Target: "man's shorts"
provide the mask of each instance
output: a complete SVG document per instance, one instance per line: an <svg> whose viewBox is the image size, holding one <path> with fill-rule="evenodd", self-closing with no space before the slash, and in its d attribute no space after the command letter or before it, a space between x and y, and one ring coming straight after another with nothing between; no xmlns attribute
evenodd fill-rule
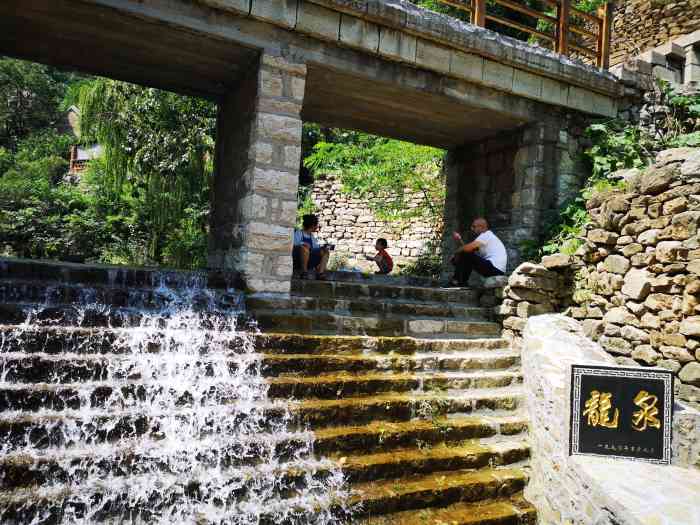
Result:
<svg viewBox="0 0 700 525"><path fill-rule="evenodd" d="M308 265L308 271L314 270L320 263L322 258L321 249L317 248L311 250ZM293 266L295 271L301 271L302 267L301 246L294 246L292 255L293 257Z"/></svg>

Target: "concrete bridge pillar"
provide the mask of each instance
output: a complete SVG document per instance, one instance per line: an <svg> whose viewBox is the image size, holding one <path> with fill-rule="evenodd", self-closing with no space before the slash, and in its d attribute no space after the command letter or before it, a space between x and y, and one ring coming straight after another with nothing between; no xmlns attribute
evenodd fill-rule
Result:
<svg viewBox="0 0 700 525"><path fill-rule="evenodd" d="M217 136L215 179L212 186L209 250L209 267L240 271L249 289L254 292L288 293L290 289L292 233L296 218L298 175L300 165L302 124L300 113L304 96L306 69L304 64L292 63L283 57L264 54L236 89L225 96L219 106Z"/></svg>

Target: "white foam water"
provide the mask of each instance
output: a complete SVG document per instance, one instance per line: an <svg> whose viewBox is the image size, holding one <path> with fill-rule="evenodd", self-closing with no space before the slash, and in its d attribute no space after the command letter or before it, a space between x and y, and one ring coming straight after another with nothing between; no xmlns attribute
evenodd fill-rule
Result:
<svg viewBox="0 0 700 525"><path fill-rule="evenodd" d="M27 320L0 339L0 387L3 391L33 389L53 398L53 404L32 412L4 412L2 419L24 421L23 431L0 444L0 461L27 465L41 483L28 491L5 492L6 503L0 506L0 523L142 523L300 524L330 524L345 521L348 492L338 464L315 458L313 432L296 430L286 403L270 400L259 354L248 331L239 329L240 302L221 299L221 293L204 288L202 278L181 280L162 274L151 292L135 291L129 295L127 309L94 302L100 295L90 288L81 292L79 302L56 309L53 290L47 290L45 304L27 307ZM75 367L83 367L88 380L76 380L70 367L44 373L39 384L13 381L23 363L16 349L54 321L45 312L60 311L65 325L65 308L71 309L70 324L81 327L93 313L127 315L130 326L116 330L97 330L89 336L63 338L70 342L57 353L37 352L25 356L60 361L71 358Z"/></svg>

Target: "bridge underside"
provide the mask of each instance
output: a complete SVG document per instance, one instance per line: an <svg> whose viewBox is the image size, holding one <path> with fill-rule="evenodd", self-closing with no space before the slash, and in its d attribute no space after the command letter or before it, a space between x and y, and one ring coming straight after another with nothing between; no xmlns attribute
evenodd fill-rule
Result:
<svg viewBox="0 0 700 525"><path fill-rule="evenodd" d="M301 121L354 129L456 151L464 145L506 136L508 144L498 147L499 163L514 174L498 187L499 196L487 189L472 187L467 178L480 168L453 155L448 165L448 225L455 223L457 213L469 212L454 204L458 180L477 199L488 196L505 225L522 222L519 235L526 238L539 228L539 213L525 213L524 206L542 207L542 189L556 183L545 175L544 133L527 131L532 123L561 114L550 105L375 56L331 42L319 40L262 21L208 8L190 0L5 0L0 3L0 53L56 66L210 99L219 104L215 182L213 182L209 266L236 269L246 276L250 289L271 292L288 292L291 272L290 239L296 216L298 175L301 153ZM473 158L481 153L471 147L463 151ZM479 184L488 186L497 180L483 178ZM549 128L558 136L557 123Z"/></svg>
<svg viewBox="0 0 700 525"><path fill-rule="evenodd" d="M236 34L206 33L186 25L187 19L177 12L183 25L150 19L141 13L79 0L6 0L0 4L0 53L56 66L219 101L238 86L244 73L255 67L265 44L289 46L305 57L309 66L302 117L306 120L332 126L354 129L440 147L449 148L520 126L527 120L521 115L512 115L479 106L479 93L467 93L473 101L446 95L446 82L437 75L365 56L355 51L324 45L263 23L227 15L217 15L218 24L236 27ZM200 9L203 20L214 16L211 10ZM197 15L189 6L190 16ZM172 9L176 2L166 5Z"/></svg>

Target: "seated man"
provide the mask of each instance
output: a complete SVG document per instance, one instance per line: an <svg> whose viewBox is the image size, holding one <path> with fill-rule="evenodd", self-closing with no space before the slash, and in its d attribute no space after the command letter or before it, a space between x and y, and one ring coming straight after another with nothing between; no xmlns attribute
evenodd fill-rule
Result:
<svg viewBox="0 0 700 525"><path fill-rule="evenodd" d="M301 279L310 279L313 271L317 272L317 278L324 281L326 278L325 272L330 252L327 248L321 248L317 240L313 234L319 230L319 221L317 216L312 214L303 215L303 230L294 230L293 253L293 264L295 273L300 273Z"/></svg>
<svg viewBox="0 0 700 525"><path fill-rule="evenodd" d="M472 222L471 231L477 236L473 241L465 244L459 233L453 232L453 238L460 246L450 261L455 265L455 274L450 283L453 286L467 286L472 270L476 270L481 276L488 277L504 274L507 266L507 253L504 245L489 228L488 222L483 217L478 217Z"/></svg>

